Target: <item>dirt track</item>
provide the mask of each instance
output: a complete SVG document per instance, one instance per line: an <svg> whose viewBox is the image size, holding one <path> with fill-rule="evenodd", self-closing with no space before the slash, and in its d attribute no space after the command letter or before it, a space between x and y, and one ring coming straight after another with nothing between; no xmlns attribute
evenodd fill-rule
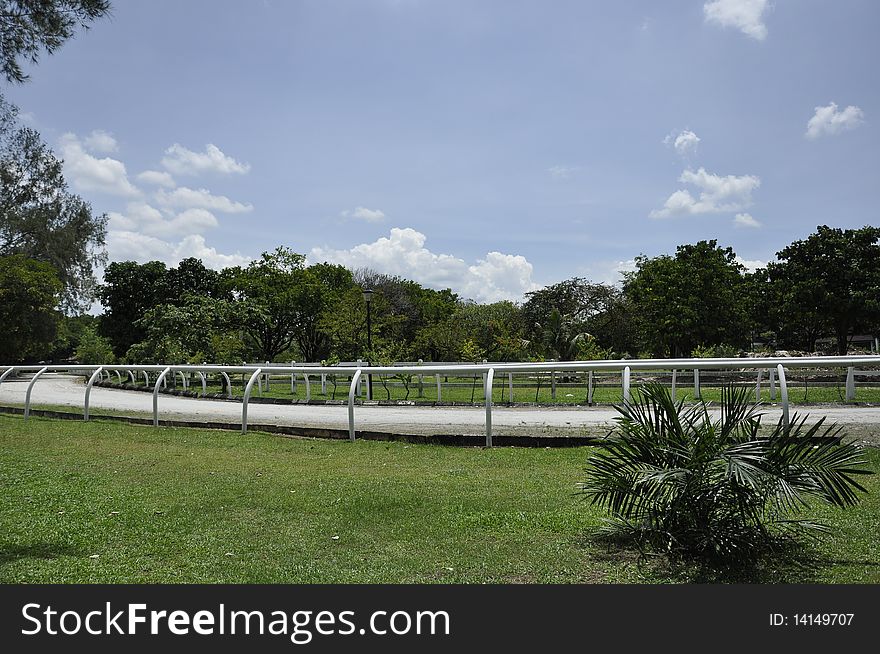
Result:
<svg viewBox="0 0 880 654"><path fill-rule="evenodd" d="M479 435L484 433L485 410L481 407L430 407L359 405L354 409L357 429L412 434L454 434ZM499 435L598 435L607 429L617 414L611 407L516 407L494 406L493 411L493 431ZM348 426L347 406L341 405L283 405L250 403L248 408L249 422L345 430ZM240 422L242 405L238 402L180 397L162 394L158 397L160 418L178 420ZM825 405L809 407L810 422L825 415L829 421L843 424L851 436L880 446L880 407L851 407ZM67 406L82 411L85 390L82 378L47 373L34 384L31 401L34 406L45 405ZM118 415L152 415L152 395L148 393L94 387L89 401L92 410L110 411ZM24 403L27 379L5 380L0 386L0 405L20 405ZM768 422L778 420L782 409L771 405L766 412Z"/></svg>

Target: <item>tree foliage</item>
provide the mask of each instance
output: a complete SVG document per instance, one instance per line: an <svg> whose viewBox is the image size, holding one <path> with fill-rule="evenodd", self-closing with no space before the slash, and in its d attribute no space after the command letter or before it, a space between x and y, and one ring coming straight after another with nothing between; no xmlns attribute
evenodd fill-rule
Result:
<svg viewBox="0 0 880 654"><path fill-rule="evenodd" d="M23 62L37 63L43 50L51 54L72 37L78 28L87 29L91 22L107 15L111 4L106 0L0 0L0 68L8 82L21 83L28 79L22 67Z"/></svg>
<svg viewBox="0 0 880 654"><path fill-rule="evenodd" d="M653 258L636 257L636 271L626 274L624 289L640 318L643 345L660 356L688 356L697 345L713 345L723 343L740 344L745 342L750 331L744 283L743 268L735 259L735 252L730 248L720 248L714 240L678 246L675 257L665 255Z"/></svg>
<svg viewBox="0 0 880 654"><path fill-rule="evenodd" d="M803 240L796 241L777 253L778 261L770 263L765 271L768 312L770 323L783 337L812 351L819 337L829 333L835 336L837 354L846 355L849 337L859 330L876 329L880 324L880 229L869 225L859 229L841 229L819 226L816 232Z"/></svg>
<svg viewBox="0 0 880 654"><path fill-rule="evenodd" d="M0 340L0 363L16 363L41 359L51 351L56 335L56 328L59 316L56 310L62 285L54 269L48 264L30 259L22 255L0 256L0 323L3 327L3 336Z"/></svg>
<svg viewBox="0 0 880 654"><path fill-rule="evenodd" d="M56 271L63 285L62 307L70 311L84 308L92 300L95 281L93 269L105 261L104 244L106 229L106 216L93 214L91 206L77 195L70 193L62 173L62 163L42 141L39 134L32 129L18 126L16 116L17 110L0 96L0 256L18 254L50 264Z"/></svg>

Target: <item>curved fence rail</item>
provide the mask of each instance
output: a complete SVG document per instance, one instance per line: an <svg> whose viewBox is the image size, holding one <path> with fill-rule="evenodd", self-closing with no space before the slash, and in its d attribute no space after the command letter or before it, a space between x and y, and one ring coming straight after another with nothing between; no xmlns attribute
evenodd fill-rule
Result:
<svg viewBox="0 0 880 654"><path fill-rule="evenodd" d="M250 375L242 399L241 432L246 434L248 401L255 385L261 393L263 376L268 390L269 375L290 375L291 387L295 388L297 375L305 381L307 402L311 397L309 375L320 375L323 387L327 376L351 376L348 397L348 428L350 441L356 439L355 406L365 376L397 376L405 374L421 377L433 375L436 379L438 400L441 394L440 376L482 376L484 380L486 446L492 446L492 390L495 376L507 375L508 385L512 394L514 374L549 373L555 394L556 373L588 373L587 400L592 402L594 384L593 372L617 372L621 378L621 400L627 403L631 397L631 376L634 371L672 371L672 394L676 391L677 372L684 370L693 370L694 397L700 398L700 371L738 370L757 372L756 391L759 398L763 373L767 370L772 400L776 396L775 385L778 378L783 420L787 426L790 419L789 397L786 370L815 368L828 369L846 369L846 400L852 400L855 395L855 375L877 375L873 372L857 371L856 366L880 367L880 356L833 356L822 357L699 359L654 359L521 363L439 364L369 366L360 364L335 366L273 364L269 366L244 365L238 366L214 365L108 365L66 364L0 366L0 384L12 375L31 374L25 401L25 417L29 417L32 388L45 372L73 373L89 377L83 403L84 420L89 420L89 398L92 386L98 378L115 373L120 380L124 373L134 380L139 372L149 385L151 372L156 375L153 390L153 425L159 426L159 389L170 378L180 375L184 388L188 388L188 374L199 375L204 394L208 375L220 376L224 379L228 397L232 397L231 375Z"/></svg>

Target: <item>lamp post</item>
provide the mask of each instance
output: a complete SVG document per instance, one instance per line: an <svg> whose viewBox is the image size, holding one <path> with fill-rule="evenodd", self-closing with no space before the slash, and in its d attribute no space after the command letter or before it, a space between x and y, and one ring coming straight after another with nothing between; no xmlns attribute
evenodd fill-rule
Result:
<svg viewBox="0 0 880 654"><path fill-rule="evenodd" d="M366 304L367 337L368 350L371 355L372 352L371 335L371 302L374 291L368 288L363 290L363 297ZM368 373L368 399L372 401L372 375ZM372 364L368 359L368 365Z"/></svg>

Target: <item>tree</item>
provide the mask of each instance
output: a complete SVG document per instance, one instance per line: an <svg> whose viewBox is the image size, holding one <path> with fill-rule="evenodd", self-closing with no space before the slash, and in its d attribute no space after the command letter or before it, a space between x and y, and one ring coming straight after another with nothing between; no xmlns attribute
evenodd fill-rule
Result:
<svg viewBox="0 0 880 654"><path fill-rule="evenodd" d="M0 256L0 323L3 327L3 336L0 340L0 360L4 363L15 363L42 358L51 351L56 332L58 317L57 308L62 285L54 269L48 264L30 259L22 255Z"/></svg>
<svg viewBox="0 0 880 654"><path fill-rule="evenodd" d="M472 302L461 302L453 318L462 325L466 339L472 341L479 349L483 358L494 361L517 361L523 359L528 342L523 335L522 315L519 307L511 301L501 301L489 304L479 304Z"/></svg>
<svg viewBox="0 0 880 654"><path fill-rule="evenodd" d="M106 230L106 215L94 216L90 205L78 196L70 193L62 173L62 164L42 141L39 134L30 128L17 127L16 116L17 110L0 98L0 256L18 254L50 264L55 270L63 285L62 306L65 310L84 309L92 299L95 282L93 268L106 260L103 249Z"/></svg>
<svg viewBox="0 0 880 654"><path fill-rule="evenodd" d="M217 271L207 268L200 259L191 257L182 260L175 268L170 268L164 276L161 283L161 295L165 301L175 304L182 304L188 294L212 298L221 296L220 275Z"/></svg>
<svg viewBox="0 0 880 654"><path fill-rule="evenodd" d="M342 295L352 288L352 273L343 266L325 263L319 263L308 267L301 273L292 299L295 309L294 328L294 339L301 357L305 361L319 361L329 356L331 349L331 338L320 326L322 317Z"/></svg>
<svg viewBox="0 0 880 654"><path fill-rule="evenodd" d="M107 15L111 4L106 0L0 0L0 67L8 82L21 83L28 79L22 68L22 59L36 65L43 50L51 54L73 35L78 27L88 29L88 23Z"/></svg>
<svg viewBox="0 0 880 654"><path fill-rule="evenodd" d="M814 350L816 339L828 330L835 335L837 354L846 355L850 336L858 330L876 326L880 319L880 228L868 226L853 231L819 225L816 232L803 241L796 241L777 253L777 262L769 263L766 272L772 299L770 313L775 324L785 337L801 341L810 350Z"/></svg>
<svg viewBox="0 0 880 654"><path fill-rule="evenodd" d="M243 352L240 338L233 340L238 342L239 350L231 349L228 336L236 331L236 326L241 323L244 307L234 302L189 294L181 304L164 303L151 308L134 324L145 332L145 338L131 346L125 358L132 363L159 363L172 364L212 362L230 363L229 359L239 359Z"/></svg>
<svg viewBox="0 0 880 654"><path fill-rule="evenodd" d="M261 258L244 268L229 269L226 274L233 297L238 300L247 308L243 326L255 353L262 360L273 360L296 344L306 359L315 360L327 352L330 343L318 327L322 315L340 293L351 284L349 274L343 267L324 264L304 268L305 257L286 248L280 247L271 253L264 252Z"/></svg>
<svg viewBox="0 0 880 654"><path fill-rule="evenodd" d="M112 346L108 339L99 335L94 326L88 326L81 335L79 341L75 354L76 359L79 363L88 364L110 364L114 363L116 358L113 353Z"/></svg>
<svg viewBox="0 0 880 654"><path fill-rule="evenodd" d="M523 321L526 326L528 337L537 342L541 342L544 336L544 330L554 309L566 320L574 333L586 332L592 334L600 344L619 352L629 351L637 347L636 321L629 302L620 289L607 284L594 283L583 278L575 277L526 294L527 299L522 308Z"/></svg>
<svg viewBox="0 0 880 654"><path fill-rule="evenodd" d="M658 355L688 356L697 345L715 345L723 343L738 345L745 342L749 333L747 296L744 288L743 268L735 259L735 252L730 248L719 248L715 239L678 247L674 257L666 255L653 258L636 257L636 271L625 274L624 291L633 304L633 311L640 316L645 344Z"/></svg>
<svg viewBox="0 0 880 654"><path fill-rule="evenodd" d="M109 339L117 357L123 357L132 345L143 340L147 333L143 323L138 322L144 317L147 311L165 301L165 280L168 272L164 263L157 261L141 264L131 261L110 263L104 271L104 282L98 289L98 296L105 308L99 323L99 333Z"/></svg>
<svg viewBox="0 0 880 654"><path fill-rule="evenodd" d="M581 347L581 343L585 340L587 333L577 331L579 325L569 316L563 316L558 309L553 308L543 325L539 325L541 332L540 343L546 355L561 361L570 361L576 359Z"/></svg>

